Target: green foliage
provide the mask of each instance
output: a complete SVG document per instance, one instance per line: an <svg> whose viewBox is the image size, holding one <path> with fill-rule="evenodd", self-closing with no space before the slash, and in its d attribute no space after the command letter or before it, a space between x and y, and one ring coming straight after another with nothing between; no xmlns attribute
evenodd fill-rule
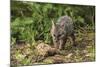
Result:
<svg viewBox="0 0 100 67"><path fill-rule="evenodd" d="M41 3L26 2L24 1L11 1L11 35L12 37L10 38L17 40L15 41L20 40L25 40L27 42L31 43L36 41L41 40L47 43L51 43L50 28L51 30L51 20L53 20L53 18L56 22L58 18L64 15L68 15L71 16L75 25L75 28L82 27L86 26L86 25L90 26L94 26L94 16L95 12L94 14L95 7L93 6L81 6L73 5L59 4Z"/></svg>

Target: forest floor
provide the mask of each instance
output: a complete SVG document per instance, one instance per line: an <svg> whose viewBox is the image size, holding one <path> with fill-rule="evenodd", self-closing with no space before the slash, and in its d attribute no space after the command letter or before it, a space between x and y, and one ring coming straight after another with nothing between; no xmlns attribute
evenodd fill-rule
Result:
<svg viewBox="0 0 100 67"><path fill-rule="evenodd" d="M79 31L77 35L76 36L76 44L77 46L75 47L71 45L67 45L65 46L65 50L61 50L60 53L61 54L55 54L51 56L47 55L48 56L42 56L42 57L35 53L38 53L35 51L35 47L32 45L28 44L24 44L18 45L19 44L13 45L11 45L11 66L13 67L13 66L15 67L17 64L17 66L24 65L31 65L50 64L65 63L69 63L84 62L90 62L95 61L95 32L91 31Z"/></svg>

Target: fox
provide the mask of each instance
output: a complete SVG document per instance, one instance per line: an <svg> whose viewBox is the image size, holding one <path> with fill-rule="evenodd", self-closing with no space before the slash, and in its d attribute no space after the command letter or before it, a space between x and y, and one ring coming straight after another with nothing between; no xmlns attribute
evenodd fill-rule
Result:
<svg viewBox="0 0 100 67"><path fill-rule="evenodd" d="M71 38L73 42L73 46L77 46L75 44L75 38L74 31L74 27L73 23L72 18L66 15L65 16L61 16L60 19L59 17L56 23L52 20L51 34L54 46L56 48L60 50L64 49L66 42L68 38L68 37L72 37Z"/></svg>

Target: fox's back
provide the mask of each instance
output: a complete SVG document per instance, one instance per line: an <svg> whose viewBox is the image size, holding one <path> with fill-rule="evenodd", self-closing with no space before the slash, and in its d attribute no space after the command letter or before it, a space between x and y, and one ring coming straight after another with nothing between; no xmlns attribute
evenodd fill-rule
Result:
<svg viewBox="0 0 100 67"><path fill-rule="evenodd" d="M67 16L63 16L59 18L56 24L59 25L60 28L58 29L61 29L65 31L67 35L71 35L69 34L73 33L74 28L72 19L68 16L66 15ZM62 27L61 28L61 26L62 26Z"/></svg>

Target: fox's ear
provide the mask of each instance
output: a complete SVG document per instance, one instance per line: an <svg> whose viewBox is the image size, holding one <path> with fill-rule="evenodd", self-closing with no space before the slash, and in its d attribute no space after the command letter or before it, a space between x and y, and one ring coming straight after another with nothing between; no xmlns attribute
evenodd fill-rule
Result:
<svg viewBox="0 0 100 67"><path fill-rule="evenodd" d="M52 36L53 36L53 35L55 28L55 24L53 20L51 20L52 24L51 31L50 32Z"/></svg>
<svg viewBox="0 0 100 67"><path fill-rule="evenodd" d="M55 24L53 20L51 20L52 24L52 28L55 28Z"/></svg>

